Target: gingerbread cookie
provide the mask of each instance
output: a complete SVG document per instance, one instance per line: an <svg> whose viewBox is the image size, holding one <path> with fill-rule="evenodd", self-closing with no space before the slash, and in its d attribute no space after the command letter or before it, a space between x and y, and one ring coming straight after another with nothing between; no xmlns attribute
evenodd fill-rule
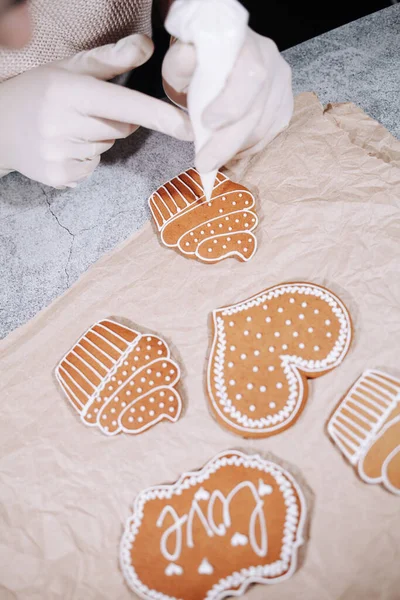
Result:
<svg viewBox="0 0 400 600"><path fill-rule="evenodd" d="M182 407L181 399L175 387L180 377L179 366L171 359L168 345L156 335L144 335L130 328L108 319L98 322L87 331L61 361L56 370L56 377L69 401L79 413L83 422L89 426L98 426L105 435L114 435L122 431L128 433L139 434L164 419L174 422L179 418Z"/></svg>
<svg viewBox="0 0 400 600"><path fill-rule="evenodd" d="M256 251L257 241L252 232L258 224L258 218L254 211L255 199L248 189L232 181L219 171L217 175L211 201L207 203L198 172L192 167L160 187L149 199L149 206L164 245L177 248L183 255L212 263L217 262L231 256L243 261L249 261Z"/></svg>
<svg viewBox="0 0 400 600"><path fill-rule="evenodd" d="M389 491L400 496L400 380L383 372L376 370L367 370L361 376L342 400L332 416L328 424L328 433L352 465L356 468L361 479L369 484L381 484Z"/></svg>
<svg viewBox="0 0 400 600"><path fill-rule="evenodd" d="M306 513L306 505L302 491L295 479L283 468L257 455L250 456L238 451L227 451L216 456L199 471L184 473L175 484L156 486L141 492L135 500L133 515L128 522L121 544L121 566L127 582L134 592L148 600L219 600L231 595L240 596L251 583L277 583L290 577L296 569L298 547L304 542L302 537Z"/></svg>
<svg viewBox="0 0 400 600"><path fill-rule="evenodd" d="M346 308L336 296L326 289L313 284L303 283L291 283L276 286L265 290L243 302L215 310L213 314L214 337L208 367L207 389L212 409L219 422L232 431L244 437L264 437L278 433L292 425L304 407L308 392L307 378L319 377L340 364L348 351L352 334L350 317Z"/></svg>

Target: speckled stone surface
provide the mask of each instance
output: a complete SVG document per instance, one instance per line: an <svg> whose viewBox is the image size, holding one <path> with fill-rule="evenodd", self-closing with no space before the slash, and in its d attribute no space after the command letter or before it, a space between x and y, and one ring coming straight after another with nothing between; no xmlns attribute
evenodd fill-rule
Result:
<svg viewBox="0 0 400 600"><path fill-rule="evenodd" d="M1 337L28 320L63 292L97 259L142 226L148 217L147 198L158 185L191 165L193 158L192 146L149 131L139 130L136 134L114 146L91 178L74 190L57 191L13 173L0 180L0 333ZM371 116L379 121L395 135L400 138L400 4L369 16L290 49L283 53L293 68L293 81L295 93L314 90L323 103L351 101L359 105Z"/></svg>

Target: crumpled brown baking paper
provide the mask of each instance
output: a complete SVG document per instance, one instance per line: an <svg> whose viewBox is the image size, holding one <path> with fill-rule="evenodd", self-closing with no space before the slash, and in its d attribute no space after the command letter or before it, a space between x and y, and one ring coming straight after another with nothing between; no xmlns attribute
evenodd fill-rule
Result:
<svg viewBox="0 0 400 600"><path fill-rule="evenodd" d="M274 586L253 586L245 596L252 599L343 600L400 598L400 500L380 487L362 483L325 434L326 421L344 392L366 367L377 367L399 376L400 326L400 143L353 105L330 106L325 114L315 95L305 94L297 98L294 118L288 130L251 162L234 165L230 172L257 194L261 222L257 232L259 247L254 259L244 264L231 259L215 265L199 264L161 246L150 224L91 268L66 294L1 344L0 413L0 599L122 600L134 597L125 584L117 562L121 535L135 496L144 487L175 480L184 471L196 469L218 452L230 448L273 453L294 467L315 494L309 539L302 566L290 581ZM270 439L245 441L222 429L209 415L203 383L210 338L210 310L243 299L271 285L292 280L304 280L325 285L342 298L352 314L356 333L352 349L341 367L310 383L310 397L301 418L292 428ZM58 390L52 371L61 357L94 321L114 314L166 337L183 369L184 415L177 424L162 423L140 436L104 437L99 431L86 428Z"/></svg>

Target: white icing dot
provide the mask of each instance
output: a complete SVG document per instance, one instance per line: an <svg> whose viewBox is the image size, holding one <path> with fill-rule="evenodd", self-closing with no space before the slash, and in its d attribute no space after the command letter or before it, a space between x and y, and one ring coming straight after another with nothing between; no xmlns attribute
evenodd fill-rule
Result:
<svg viewBox="0 0 400 600"><path fill-rule="evenodd" d="M243 353L240 355L240 357L243 361L244 360L247 358L247 355Z"/></svg>
<svg viewBox="0 0 400 600"><path fill-rule="evenodd" d="M137 346L136 349L137 352L140 352L141 349L140 346Z"/></svg>
<svg viewBox="0 0 400 600"><path fill-rule="evenodd" d="M149 413L150 416L154 416L154 414L155 414L153 410L150 410Z"/></svg>
<svg viewBox="0 0 400 600"><path fill-rule="evenodd" d="M212 228L210 231L211 234L214 234L215 232Z"/></svg>
<svg viewBox="0 0 400 600"><path fill-rule="evenodd" d="M289 302L292 304L295 303L295 299L294 298L290 298Z"/></svg>
<svg viewBox="0 0 400 600"><path fill-rule="evenodd" d="M157 354L160 356L163 354L162 350L158 350Z"/></svg>
<svg viewBox="0 0 400 600"><path fill-rule="evenodd" d="M309 327L307 331L310 333L314 332L313 331L313 328L311 327Z"/></svg>
<svg viewBox="0 0 400 600"><path fill-rule="evenodd" d="M245 246L243 249L244 252L247 252L248 250L247 246L246 248Z"/></svg>
<svg viewBox="0 0 400 600"><path fill-rule="evenodd" d="M212 252L212 248L208 248L208 252Z"/></svg>
<svg viewBox="0 0 400 600"><path fill-rule="evenodd" d="M111 381L115 382L116 381L116 377L111 377Z"/></svg>
<svg viewBox="0 0 400 600"><path fill-rule="evenodd" d="M230 321L229 324L230 327L233 327L235 323L232 321Z"/></svg>
<svg viewBox="0 0 400 600"><path fill-rule="evenodd" d="M134 372L136 369L136 367L134 366L131 367L132 372Z"/></svg>
<svg viewBox="0 0 400 600"><path fill-rule="evenodd" d="M328 318L326 321L325 319L325 323L328 327L331 323L331 322Z"/></svg>
<svg viewBox="0 0 400 600"><path fill-rule="evenodd" d="M203 231L205 230L201 230L200 233L202 235L204 235L205 232Z"/></svg>
<svg viewBox="0 0 400 600"><path fill-rule="evenodd" d="M257 409L256 408L255 405L250 405L249 408L250 411L253 412Z"/></svg>
<svg viewBox="0 0 400 600"><path fill-rule="evenodd" d="M107 419L107 415L103 414L102 417L103 420Z"/></svg>
<svg viewBox="0 0 400 600"><path fill-rule="evenodd" d="M121 385L122 384L122 380L118 380L117 384L118 382L118 385Z"/></svg>
<svg viewBox="0 0 400 600"><path fill-rule="evenodd" d="M141 377L140 381L143 383L145 383L146 379L145 377Z"/></svg>
<svg viewBox="0 0 400 600"><path fill-rule="evenodd" d="M229 383L229 385L234 386L236 382L234 381L236 380L230 380Z"/></svg>
<svg viewBox="0 0 400 600"><path fill-rule="evenodd" d="M151 350L151 345L149 345L145 348L149 351Z"/></svg>
<svg viewBox="0 0 400 600"><path fill-rule="evenodd" d="M162 364L162 368L165 368L163 369L167 368L167 363L163 362Z"/></svg>
<svg viewBox="0 0 400 600"><path fill-rule="evenodd" d="M135 356L134 359L134 361L138 361L139 360L138 356Z"/></svg>
<svg viewBox="0 0 400 600"><path fill-rule="evenodd" d="M110 409L111 411L111 413L115 413L116 411L116 410L114 407Z"/></svg>
<svg viewBox="0 0 400 600"><path fill-rule="evenodd" d="M252 390L253 389L253 385L252 383L248 383L246 387L247 387L248 390Z"/></svg>
<svg viewBox="0 0 400 600"><path fill-rule="evenodd" d="M304 349L305 348L305 344L303 343L299 343L299 347L300 349Z"/></svg>
<svg viewBox="0 0 400 600"><path fill-rule="evenodd" d="M227 241L230 242L231 241L231 237L227 237Z"/></svg>
<svg viewBox="0 0 400 600"><path fill-rule="evenodd" d="M279 382L276 384L276 388L278 389L282 389L283 385L281 382Z"/></svg>
<svg viewBox="0 0 400 600"><path fill-rule="evenodd" d="M128 361L124 361L123 365L124 364L126 366L128 366L129 362L128 364Z"/></svg>
<svg viewBox="0 0 400 600"><path fill-rule="evenodd" d="M175 409L173 409L175 408L171 406L170 408L169 406L169 412L173 413Z"/></svg>
<svg viewBox="0 0 400 600"><path fill-rule="evenodd" d="M151 374L152 371L149 367L146 371L147 374Z"/></svg>
<svg viewBox="0 0 400 600"><path fill-rule="evenodd" d="M319 310L318 309L314 309L314 314L319 314Z"/></svg>
<svg viewBox="0 0 400 600"><path fill-rule="evenodd" d="M279 313L282 313L283 312L283 308L281 307L279 307L278 310Z"/></svg>
<svg viewBox="0 0 400 600"><path fill-rule="evenodd" d="M262 335L261 333L257 333L256 336L257 339L261 339Z"/></svg>
<svg viewBox="0 0 400 600"><path fill-rule="evenodd" d="M326 337L330 338L332 335L330 332L327 332Z"/></svg>
<svg viewBox="0 0 400 600"><path fill-rule="evenodd" d="M260 351L259 350L255 350L254 353L255 356L259 356L260 355Z"/></svg>
<svg viewBox="0 0 400 600"><path fill-rule="evenodd" d="M291 326L291 319L290 321L289 319L285 321L285 324L289 326L290 324Z"/></svg>
<svg viewBox="0 0 400 600"><path fill-rule="evenodd" d="M122 407L126 407L126 402L122 402L121 405Z"/></svg>
<svg viewBox="0 0 400 600"><path fill-rule="evenodd" d="M260 386L260 392L266 392L267 389L266 386Z"/></svg>
<svg viewBox="0 0 400 600"><path fill-rule="evenodd" d="M131 415L128 419L129 422L133 422L134 420L134 419Z"/></svg>
<svg viewBox="0 0 400 600"><path fill-rule="evenodd" d="M211 227L211 224L209 223L207 223L207 227Z"/></svg>
<svg viewBox="0 0 400 600"><path fill-rule="evenodd" d="M134 386L134 381L130 381L129 384L130 386Z"/></svg>
<svg viewBox="0 0 400 600"><path fill-rule="evenodd" d="M117 421L113 420L112 423L113 426L116 426L117 425Z"/></svg>
<svg viewBox="0 0 400 600"><path fill-rule="evenodd" d="M299 335L297 331L294 331L293 333L293 337L298 337L298 335Z"/></svg>
<svg viewBox="0 0 400 600"><path fill-rule="evenodd" d="M125 376L127 375L127 371L125 370L121 373Z"/></svg>
<svg viewBox="0 0 400 600"><path fill-rule="evenodd" d="M108 390L112 391L113 387L114 386L108 386Z"/></svg>
<svg viewBox="0 0 400 600"><path fill-rule="evenodd" d="M161 391L159 395L161 396L159 397L164 397L165 396L165 392L163 391Z"/></svg>
<svg viewBox="0 0 400 600"><path fill-rule="evenodd" d="M301 303L301 305L304 309L307 305L307 304L305 301Z"/></svg>
<svg viewBox="0 0 400 600"><path fill-rule="evenodd" d="M303 320L305 318L304 315L305 314L299 314L299 319Z"/></svg>
<svg viewBox="0 0 400 600"><path fill-rule="evenodd" d="M229 362L228 365L229 368L231 368L235 365L234 364L233 362Z"/></svg>
<svg viewBox="0 0 400 600"><path fill-rule="evenodd" d="M254 366L252 370L254 371L252 372L258 372L259 368L258 366Z"/></svg>
<svg viewBox="0 0 400 600"><path fill-rule="evenodd" d="M319 346L315 345L317 346L314 346L314 351L318 351L320 349Z"/></svg>
<svg viewBox="0 0 400 600"><path fill-rule="evenodd" d="M242 197L244 195L241 193L239 193L239 197Z"/></svg>
<svg viewBox="0 0 400 600"><path fill-rule="evenodd" d="M198 242L198 238L195 238L194 241L197 242Z"/></svg>
<svg viewBox="0 0 400 600"><path fill-rule="evenodd" d="M287 344L283 344L282 347L283 350L287 350L288 349L288 345Z"/></svg>
<svg viewBox="0 0 400 600"><path fill-rule="evenodd" d="M143 404L140 408L141 411L144 412L146 410L144 405Z"/></svg>
<svg viewBox="0 0 400 600"><path fill-rule="evenodd" d="M214 244L217 244L218 242L217 238L216 240L215 238L213 241Z"/></svg>
<svg viewBox="0 0 400 600"><path fill-rule="evenodd" d="M251 316L247 316L249 317L246 317L246 321L249 322L253 321L252 320Z"/></svg>
<svg viewBox="0 0 400 600"><path fill-rule="evenodd" d="M225 201L226 199L225 195L224 197L223 195L222 200Z"/></svg>
<svg viewBox="0 0 400 600"><path fill-rule="evenodd" d="M225 245L223 245L222 248L225 249L228 247Z"/></svg>
<svg viewBox="0 0 400 600"><path fill-rule="evenodd" d="M226 221L229 221L229 217L227 215L225 218Z"/></svg>
<svg viewBox="0 0 400 600"><path fill-rule="evenodd" d="M265 321L268 323L272 322L271 321L271 317L267 316L269 317L266 317Z"/></svg>
<svg viewBox="0 0 400 600"><path fill-rule="evenodd" d="M161 372L156 372L156 377L159 378L161 377Z"/></svg>
<svg viewBox="0 0 400 600"><path fill-rule="evenodd" d="M235 219L235 223L239 223L239 219Z"/></svg>
<svg viewBox="0 0 400 600"><path fill-rule="evenodd" d="M275 350L275 347L274 346L270 346L269 349L269 350L272 354Z"/></svg>
<svg viewBox="0 0 400 600"><path fill-rule="evenodd" d="M224 225L220 223L218 226L220 228L224 227L222 226Z"/></svg>
<svg viewBox="0 0 400 600"><path fill-rule="evenodd" d="M160 402L159 405L160 408L164 408L164 403L162 402Z"/></svg>
<svg viewBox="0 0 400 600"><path fill-rule="evenodd" d="M145 355L145 360L149 360L150 358L150 356L149 355ZM159 350L159 354L162 354L161 350L160 352Z"/></svg>
<svg viewBox="0 0 400 600"><path fill-rule="evenodd" d="M235 351L236 349L237 348L233 345L231 345L230 348L231 351Z"/></svg>
<svg viewBox="0 0 400 600"><path fill-rule="evenodd" d="M274 408L276 407L276 403L272 401L272 402L269 403L269 407L273 409Z"/></svg>
<svg viewBox="0 0 400 600"><path fill-rule="evenodd" d="M88 419L91 419L92 415L90 413L88 414L87 415Z"/></svg>
<svg viewBox="0 0 400 600"><path fill-rule="evenodd" d="M237 399L235 400L240 400L242 399L242 395L240 394L236 394L235 398Z"/></svg>
<svg viewBox="0 0 400 600"><path fill-rule="evenodd" d="M239 245L243 242L239 239L237 242Z"/></svg>
<svg viewBox="0 0 400 600"><path fill-rule="evenodd" d="M186 241L185 246L189 246L190 244L191 243L187 242Z"/></svg>
<svg viewBox="0 0 400 600"><path fill-rule="evenodd" d="M279 332L275 332L274 335L276 337L280 337L280 333Z"/></svg>
<svg viewBox="0 0 400 600"><path fill-rule="evenodd" d="M160 346L164 343L160 340L158 342L159 347Z"/></svg>
<svg viewBox="0 0 400 600"><path fill-rule="evenodd" d="M138 422L143 422L143 418L141 417L139 417L138 420Z"/></svg>
<svg viewBox="0 0 400 600"><path fill-rule="evenodd" d="M149 335L146 339L147 342L150 342L151 341L151 337Z"/></svg>
<svg viewBox="0 0 400 600"><path fill-rule="evenodd" d="M138 387L137 390L138 393L141 393L142 392L142 388L140 387Z"/></svg>
<svg viewBox="0 0 400 600"><path fill-rule="evenodd" d="M168 382L172 379L171 378L170 376L166 376L165 380Z"/></svg>
<svg viewBox="0 0 400 600"><path fill-rule="evenodd" d="M263 305L263 310L267 310L268 309L268 305L266 304Z"/></svg>
<svg viewBox="0 0 400 600"><path fill-rule="evenodd" d="M245 336L248 336L249 335L249 331L247 330L245 330L244 333Z"/></svg>
<svg viewBox="0 0 400 600"><path fill-rule="evenodd" d="M171 402L174 401L175 397L174 399L174 396L169 396L168 400Z"/></svg>

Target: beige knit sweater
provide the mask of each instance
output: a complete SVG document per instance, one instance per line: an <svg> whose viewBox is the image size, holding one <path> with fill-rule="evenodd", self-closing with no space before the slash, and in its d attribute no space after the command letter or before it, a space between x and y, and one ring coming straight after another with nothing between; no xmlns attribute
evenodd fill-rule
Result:
<svg viewBox="0 0 400 600"><path fill-rule="evenodd" d="M151 36L151 16L152 0L31 0L30 4L34 30L32 40L23 50L13 51L0 48L0 82L36 66L59 59L68 57L82 50L89 49L109 43L117 41L121 38L132 33L144 33Z"/></svg>

